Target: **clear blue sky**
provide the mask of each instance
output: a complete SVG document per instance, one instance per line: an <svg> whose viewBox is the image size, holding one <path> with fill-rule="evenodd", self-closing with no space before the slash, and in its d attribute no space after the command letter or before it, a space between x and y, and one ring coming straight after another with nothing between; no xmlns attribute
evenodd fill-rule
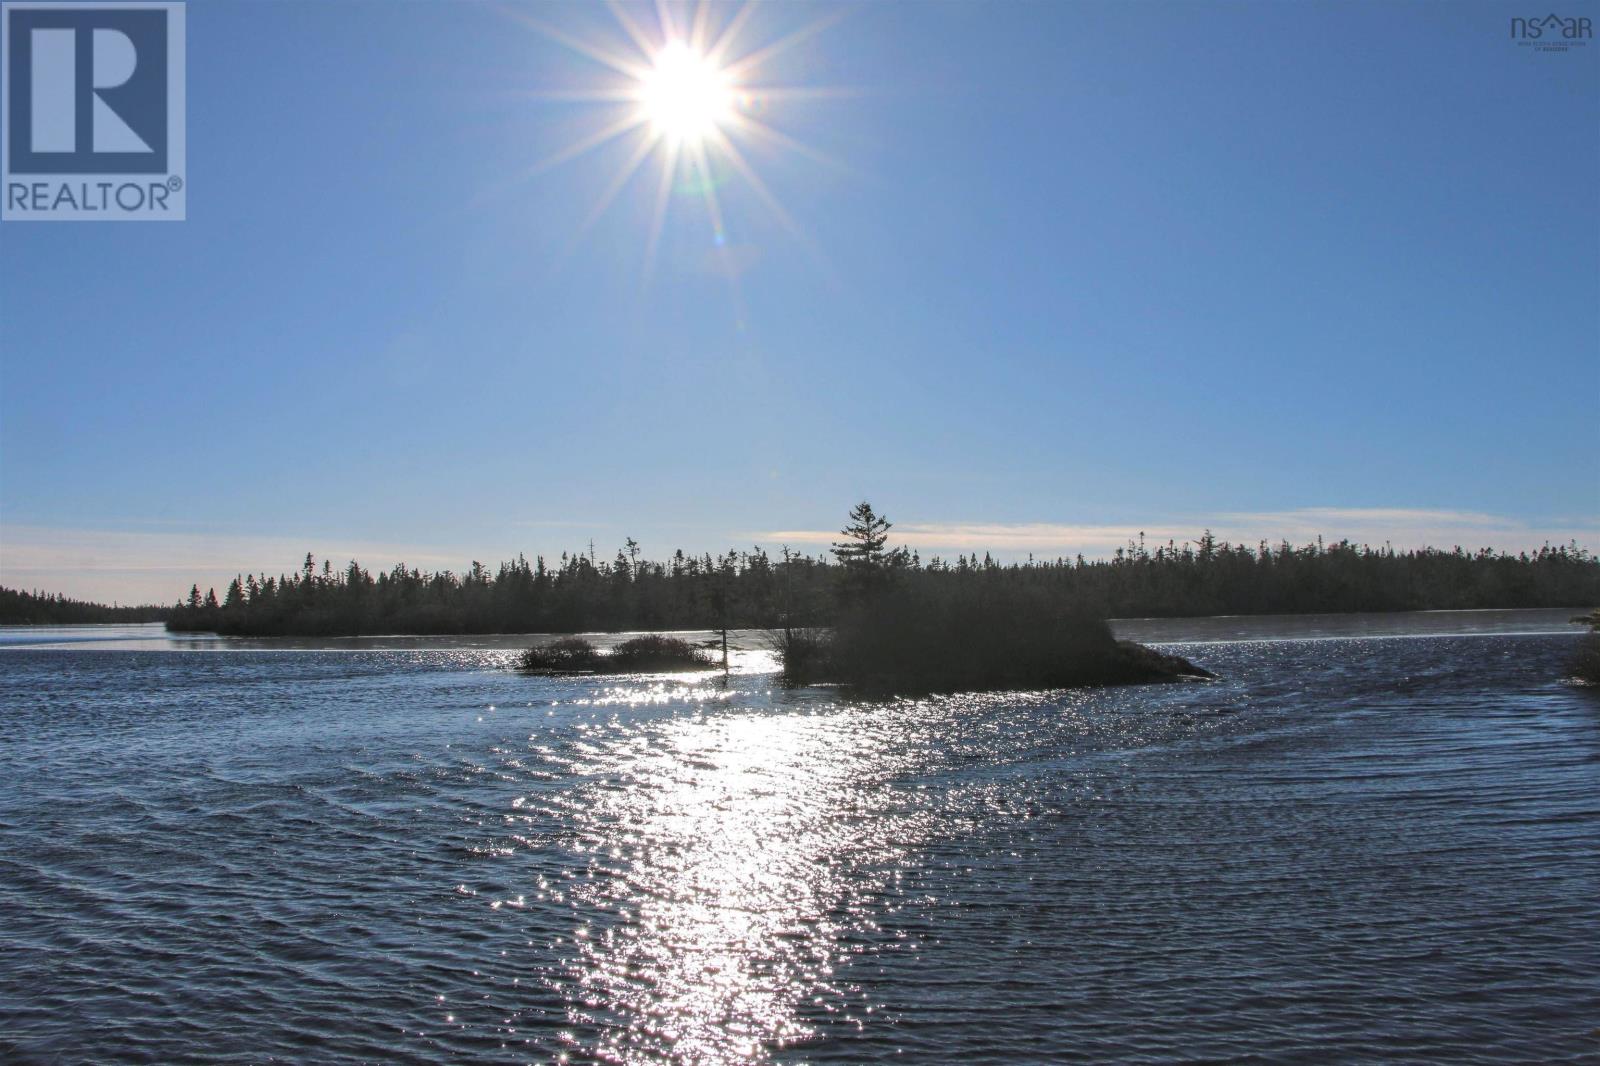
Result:
<svg viewBox="0 0 1600 1066"><path fill-rule="evenodd" d="M1129 530L1438 539L1534 548L1548 538L1600 546L1600 303L1600 41L1568 54L1534 54L1508 39L1515 3L1173 3L781 5L756 9L742 41L756 47L832 13L843 17L761 65L751 81L840 91L766 99L761 118L802 146L738 142L795 227L788 230L733 167L714 172L726 233L720 253L697 191L676 187L653 261L647 255L657 176L649 161L595 224L579 229L626 154L618 143L533 175L528 170L597 126L606 109L549 95L609 81L608 71L514 17L521 9L563 32L621 47L626 37L601 6L501 7L460 3L205 3L188 5L188 222L173 224L3 224L0 234L0 580L96 596L165 599L240 569L292 570L299 550L441 565L639 538L647 555L788 540L809 548L864 496L931 548L1099 553Z"/></svg>

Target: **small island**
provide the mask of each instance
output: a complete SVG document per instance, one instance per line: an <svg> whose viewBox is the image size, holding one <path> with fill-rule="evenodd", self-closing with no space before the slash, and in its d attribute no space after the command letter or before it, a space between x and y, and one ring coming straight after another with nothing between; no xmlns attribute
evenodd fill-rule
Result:
<svg viewBox="0 0 1600 1066"><path fill-rule="evenodd" d="M1128 641L1116 640L1103 620L1079 619L1041 631L1001 628L970 629L955 626L930 639L927 633L878 641L867 635L874 626L849 625L840 630L792 634L778 644L785 682L791 685L835 684L862 694L913 696L955 692L1034 690L1216 679L1216 675L1182 657Z"/></svg>

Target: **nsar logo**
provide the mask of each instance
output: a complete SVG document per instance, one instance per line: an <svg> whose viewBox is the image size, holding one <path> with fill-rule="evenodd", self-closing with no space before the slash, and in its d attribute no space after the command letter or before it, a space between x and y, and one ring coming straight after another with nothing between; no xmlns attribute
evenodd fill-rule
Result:
<svg viewBox="0 0 1600 1066"><path fill-rule="evenodd" d="M51 3L9 2L0 5L0 36L5 75L0 78L0 111L6 120L0 174L5 189L0 211L5 220L183 220L186 212L185 156L184 3Z"/></svg>
<svg viewBox="0 0 1600 1066"><path fill-rule="evenodd" d="M1541 51L1566 51L1572 48L1584 46L1593 35L1592 23L1589 17L1563 17L1553 13L1543 17L1515 17L1510 20L1510 36L1522 46Z"/></svg>

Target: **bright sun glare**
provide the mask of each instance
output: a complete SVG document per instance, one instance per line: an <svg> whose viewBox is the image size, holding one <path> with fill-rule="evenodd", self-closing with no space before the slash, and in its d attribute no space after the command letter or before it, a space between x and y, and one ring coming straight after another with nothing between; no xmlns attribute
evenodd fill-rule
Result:
<svg viewBox="0 0 1600 1066"><path fill-rule="evenodd" d="M794 153L831 165L833 161L770 125L769 110L776 103L828 97L835 91L819 85L774 84L770 68L777 59L833 23L833 16L803 24L774 39L764 33L753 0L739 6L661 2L653 6L613 4L609 7L622 34L617 38L587 36L546 24L522 10L512 16L539 33L609 70L605 83L563 86L537 95L564 102L593 103L602 109L586 134L532 166L530 175L620 142L617 168L578 230L580 238L651 159L656 163L654 210L645 251L645 271L648 276L670 202L675 195L702 200L712 249L725 256L732 237L727 233L719 188L729 186L752 195L790 234L809 244L745 155L748 148ZM654 20L635 18L642 11L653 11Z"/></svg>
<svg viewBox="0 0 1600 1066"><path fill-rule="evenodd" d="M680 41L671 41L655 56L653 66L640 81L639 98L645 114L658 133L674 142L698 144L721 128L732 116L734 99L730 76L711 60Z"/></svg>

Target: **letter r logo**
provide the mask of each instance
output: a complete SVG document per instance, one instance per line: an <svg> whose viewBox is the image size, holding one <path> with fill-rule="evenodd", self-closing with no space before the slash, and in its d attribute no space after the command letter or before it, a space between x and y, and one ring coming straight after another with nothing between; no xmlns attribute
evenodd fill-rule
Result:
<svg viewBox="0 0 1600 1066"><path fill-rule="evenodd" d="M68 174L166 174L168 141L167 10L116 5L96 6L63 4L58 7L8 6L6 32L9 171L13 173Z"/></svg>
<svg viewBox="0 0 1600 1066"><path fill-rule="evenodd" d="M37 153L75 152L77 143L77 96L79 89L76 60L78 31L67 29L34 29L32 47L32 152ZM92 150L98 154L113 152L149 152L153 150L117 113L100 90L118 89L130 80L137 66L137 55L131 39L119 29L93 29L91 38L92 74L88 89L95 94L91 110Z"/></svg>

